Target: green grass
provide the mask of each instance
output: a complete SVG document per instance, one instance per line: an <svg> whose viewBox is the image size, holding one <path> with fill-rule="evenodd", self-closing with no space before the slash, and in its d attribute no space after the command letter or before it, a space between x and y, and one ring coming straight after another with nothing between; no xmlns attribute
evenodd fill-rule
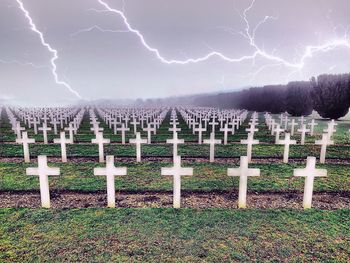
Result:
<svg viewBox="0 0 350 263"><path fill-rule="evenodd" d="M350 230L350 210L324 211L312 210L303 212L288 210L234 210L214 209L202 210L184 209L176 211L172 209L82 209L60 210L0 209L0 262L39 262L48 261L71 262L104 262L108 261L121 262L162 262L166 261L179 262L194 262L203 261L210 262L239 261L278 262L282 261L295 262L309 261L324 262L347 262L350 254L349 238Z"/></svg>
<svg viewBox="0 0 350 263"><path fill-rule="evenodd" d="M173 164L163 161L159 162L147 162L137 163L131 162L121 164L117 162L117 166L127 166L129 175L116 178L116 188L120 190L133 191L172 191L172 178L169 176L161 176L161 167L171 166ZM184 166L190 166L194 168L194 176L183 176L182 185L182 189L190 191L211 191L215 190L224 191L228 191L234 188L238 189L239 177L227 177L227 168L232 167L237 167L238 164L227 164L189 163L185 161ZM250 167L261 168L261 176L248 178L248 189L251 191L303 191L304 179L293 176L293 169L306 166L303 164L254 164ZM51 167L61 167L61 176L57 177L50 177L50 189L65 190L95 191L106 189L105 177L93 176L93 168L101 165L94 162L79 163L81 164L71 163L64 164L60 163L49 164ZM24 168L33 166L33 164L0 163L0 190L34 190L39 189L39 181L37 177L33 176L27 176ZM315 191L349 191L350 187L350 167L347 165L322 165L318 168L324 168L328 170L328 177L324 178L316 178L314 187Z"/></svg>

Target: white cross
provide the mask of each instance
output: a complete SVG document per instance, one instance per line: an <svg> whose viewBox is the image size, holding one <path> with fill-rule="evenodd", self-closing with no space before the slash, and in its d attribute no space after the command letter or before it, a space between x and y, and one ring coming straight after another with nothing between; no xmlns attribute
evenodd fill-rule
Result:
<svg viewBox="0 0 350 263"><path fill-rule="evenodd" d="M294 136L295 125L296 126L299 124L294 120L296 119L292 119L291 123L289 124L291 127L291 134L290 132L291 136Z"/></svg>
<svg viewBox="0 0 350 263"><path fill-rule="evenodd" d="M33 120L30 122L33 124L35 136L36 135L38 134L38 129L37 128L38 124L40 124L39 120L36 119L36 117L33 117Z"/></svg>
<svg viewBox="0 0 350 263"><path fill-rule="evenodd" d="M56 136L58 132L57 128L57 125L61 123L54 118L53 119L50 123L51 123L51 126L52 124L54 129L54 133Z"/></svg>
<svg viewBox="0 0 350 263"><path fill-rule="evenodd" d="M96 135L96 138L91 140L92 143L94 144L98 144L99 154L99 162L102 163L104 162L104 144L106 144L110 143L110 139L105 139L103 138L103 134L102 132L98 132Z"/></svg>
<svg viewBox="0 0 350 263"><path fill-rule="evenodd" d="M147 143L150 144L151 144L151 134L152 130L154 132L156 128L154 127L152 128L150 123L148 123L147 128L144 128L143 131L147 131Z"/></svg>
<svg viewBox="0 0 350 263"><path fill-rule="evenodd" d="M222 127L220 130L222 132L224 132L224 145L227 145L227 142L228 132L232 130L229 128L228 129L228 124L226 123L223 129Z"/></svg>
<svg viewBox="0 0 350 263"><path fill-rule="evenodd" d="M179 132L177 131L181 131L181 128L177 128L176 124L179 124L177 123L173 123L173 124L172 128L169 128L168 130L173 132L174 133Z"/></svg>
<svg viewBox="0 0 350 263"><path fill-rule="evenodd" d="M254 133L258 131L257 127L256 129L255 126L256 125L252 124L251 123L250 128L245 129L246 132L251 133L254 135Z"/></svg>
<svg viewBox="0 0 350 263"><path fill-rule="evenodd" d="M249 133L248 136L249 137L245 140L241 140L240 143L243 144L247 144L247 152L248 162L251 162L252 154L252 145L257 144L259 144L259 140L254 140L253 135L254 134Z"/></svg>
<svg viewBox="0 0 350 263"><path fill-rule="evenodd" d="M125 132L130 130L129 128L125 127L125 125L123 122L122 127L121 127L116 130L121 131L122 137L122 144L125 144Z"/></svg>
<svg viewBox="0 0 350 263"><path fill-rule="evenodd" d="M23 127L21 127L21 125L19 121L17 123L16 121L15 133L16 131L17 139L21 139L22 135L21 137L22 130L23 131L26 129Z"/></svg>
<svg viewBox="0 0 350 263"><path fill-rule="evenodd" d="M48 167L47 162L47 157L45 156L38 156L38 168L27 168L26 170L26 174L28 175L32 175L39 176L40 188L41 199L41 203L43 208L50 208L50 198L49 189L48 176L56 176L60 175L60 169L58 168L52 168Z"/></svg>
<svg viewBox="0 0 350 263"><path fill-rule="evenodd" d="M129 143L134 144L136 144L136 156L137 162L141 162L141 144L143 143L147 143L147 140L146 139L142 139L139 131L138 133L137 131L136 135L136 139L131 139L130 138Z"/></svg>
<svg viewBox="0 0 350 263"><path fill-rule="evenodd" d="M313 118L312 121L308 124L310 127L310 135L313 136L314 134L314 128L317 124L318 125Z"/></svg>
<svg viewBox="0 0 350 263"><path fill-rule="evenodd" d="M43 132L44 144L48 144L47 131L51 131L52 129L47 127L47 124L44 122L42 127L39 128L39 130Z"/></svg>
<svg viewBox="0 0 350 263"><path fill-rule="evenodd" d="M307 132L311 132L309 131L311 130L306 128L306 124L302 124L302 128L297 130L299 131L298 132L302 133L301 134L301 145L304 145L305 143L305 135Z"/></svg>
<svg viewBox="0 0 350 263"><path fill-rule="evenodd" d="M164 168L161 168L161 175L169 175L173 176L173 207L176 208L180 208L181 204L181 176L192 176L193 174L193 168L185 168L181 167L181 158L180 156L176 156L174 160L174 166L169 168L168 167Z"/></svg>
<svg viewBox="0 0 350 263"><path fill-rule="evenodd" d="M241 156L240 159L240 167L238 168L228 168L227 172L229 177L230 176L240 176L239 185L239 192L238 207L241 208L246 208L247 185L248 176L260 176L260 169L254 169L248 168L248 165L249 161L247 156Z"/></svg>
<svg viewBox="0 0 350 263"><path fill-rule="evenodd" d="M106 156L106 167L104 168L94 168L94 175L97 176L106 176L107 182L107 199L108 207L113 208L115 207L115 176L123 176L127 174L127 168L125 167L115 167L114 164L114 156Z"/></svg>
<svg viewBox="0 0 350 263"><path fill-rule="evenodd" d="M212 122L208 123L212 126L212 134L214 132L215 134L215 126L219 124L218 122L215 122L215 118L213 118Z"/></svg>
<svg viewBox="0 0 350 263"><path fill-rule="evenodd" d="M306 176L305 181L303 203L304 210L305 209L311 208L313 191L314 178L317 177L326 177L327 175L327 170L325 169L317 169L315 168L316 164L316 158L314 157L307 157L307 161L306 168L302 169L294 169L294 176L300 176L298 177L304 176L305 178Z"/></svg>
<svg viewBox="0 0 350 263"><path fill-rule="evenodd" d="M168 139L167 138L166 143L173 144L173 155L174 161L177 155L178 151L178 144L182 144L184 143L184 139L178 139L178 135L176 131L174 134L173 132L173 139Z"/></svg>
<svg viewBox="0 0 350 263"><path fill-rule="evenodd" d="M294 145L296 144L296 140L291 140L290 138L290 134L288 133L285 134L285 138L284 140L280 140L279 139L278 144L284 145L284 149L283 160L284 163L288 163L289 157L289 151L290 145Z"/></svg>
<svg viewBox="0 0 350 263"><path fill-rule="evenodd" d="M329 141L332 137L334 132L336 132L336 129L334 128L335 124L336 126L337 124L336 125L333 119L332 121L328 123L327 129L322 130L326 133L328 133L329 139Z"/></svg>
<svg viewBox="0 0 350 263"><path fill-rule="evenodd" d="M113 126L113 130L114 134L117 134L117 125L120 123L114 118L112 118L110 122L110 125Z"/></svg>
<svg viewBox="0 0 350 263"><path fill-rule="evenodd" d="M198 128L194 128L194 131L197 132L198 132L198 144L202 144L202 132L204 132L207 130L204 128L202 128L202 122L199 122L199 124Z"/></svg>
<svg viewBox="0 0 350 263"><path fill-rule="evenodd" d="M29 139L28 136L27 132L23 132L22 134L22 138L16 140L16 143L22 143L23 145L24 158L26 163L29 163L30 161L29 144L34 143L35 143L35 139Z"/></svg>
<svg viewBox="0 0 350 263"><path fill-rule="evenodd" d="M69 140L73 142L72 143L74 142L73 131L74 130L73 125L72 123L69 123L69 127L65 128L64 130L69 132Z"/></svg>
<svg viewBox="0 0 350 263"><path fill-rule="evenodd" d="M213 131L210 136L210 139L206 139L203 141L205 144L209 144L210 146L210 162L214 162L215 152L215 144L221 144L221 140L217 139L215 139L215 134Z"/></svg>
<svg viewBox="0 0 350 263"><path fill-rule="evenodd" d="M69 139L65 137L65 132L63 131L61 132L60 133L60 138L58 139L54 139L54 143L60 144L61 146L61 152L62 162L67 162L67 157L66 144L72 144L73 142Z"/></svg>
<svg viewBox="0 0 350 263"><path fill-rule="evenodd" d="M280 128L280 124L275 125L277 126L274 131L275 133L275 143L277 144L279 140L280 136L280 133L283 132L284 132L284 130Z"/></svg>
<svg viewBox="0 0 350 263"><path fill-rule="evenodd" d="M333 145L334 143L334 141L331 141L328 134L327 133L323 133L322 138L323 139L315 141L316 146L317 145L321 145L320 159L320 163L324 164L325 162L326 155L326 151L327 145Z"/></svg>
<svg viewBox="0 0 350 263"><path fill-rule="evenodd" d="M137 119L135 117L131 123L133 126L134 134L136 134L137 130L137 125L141 123L135 120Z"/></svg>

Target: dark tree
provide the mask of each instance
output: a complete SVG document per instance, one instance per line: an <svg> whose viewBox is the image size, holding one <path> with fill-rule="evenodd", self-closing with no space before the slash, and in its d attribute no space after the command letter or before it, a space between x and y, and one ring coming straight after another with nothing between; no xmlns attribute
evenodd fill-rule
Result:
<svg viewBox="0 0 350 263"><path fill-rule="evenodd" d="M311 85L309 81L294 81L296 82L292 82L288 83L286 90L286 106L287 112L293 116L306 116L312 113L313 107L313 103L311 97Z"/></svg>
<svg viewBox="0 0 350 263"><path fill-rule="evenodd" d="M317 77L317 79L313 78L311 79L312 91L312 96L314 109L324 118L336 119L340 118L344 116L348 113L350 104L350 88L349 90L350 82L350 74L332 75L328 75L324 74Z"/></svg>

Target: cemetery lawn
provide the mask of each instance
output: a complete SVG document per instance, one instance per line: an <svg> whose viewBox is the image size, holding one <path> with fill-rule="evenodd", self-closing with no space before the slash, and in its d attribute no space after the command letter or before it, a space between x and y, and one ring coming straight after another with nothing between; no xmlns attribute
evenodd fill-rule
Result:
<svg viewBox="0 0 350 263"><path fill-rule="evenodd" d="M226 261L286 261L290 262L311 261L324 261L347 262L350 254L350 210L321 211L312 209L308 211L286 210L254 210L208 209L204 210L184 209L179 210L169 209L71 209L67 210L21 209L0 209L0 262L17 262L48 261L73 262L138 261L169 261L190 262L207 261L211 262Z"/></svg>

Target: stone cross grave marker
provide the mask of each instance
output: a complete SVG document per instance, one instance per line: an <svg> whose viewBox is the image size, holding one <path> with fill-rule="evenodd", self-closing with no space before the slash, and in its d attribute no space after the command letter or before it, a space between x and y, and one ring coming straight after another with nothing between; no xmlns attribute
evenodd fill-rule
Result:
<svg viewBox="0 0 350 263"><path fill-rule="evenodd" d="M215 134L213 131L210 136L210 139L205 139L204 142L205 144L209 144L210 146L210 162L214 162L215 156L215 144L221 144L221 140L217 139L215 139Z"/></svg>
<svg viewBox="0 0 350 263"><path fill-rule="evenodd" d="M99 162L102 163L104 162L104 144L108 144L110 143L110 139L107 139L103 138L103 134L102 132L98 132L96 135L96 138L91 140L91 143L96 144L98 144L99 158Z"/></svg>
<svg viewBox="0 0 350 263"><path fill-rule="evenodd" d="M301 134L301 145L304 145L305 143L305 136L307 132L311 132L309 131L311 130L306 128L306 124L302 124L302 128L297 130L299 131L298 132L302 133Z"/></svg>
<svg viewBox="0 0 350 263"><path fill-rule="evenodd" d="M314 157L307 157L307 161L306 168L302 169L294 169L294 176L301 177L305 177L304 195L303 200L303 205L304 209L308 209L311 208L312 202L313 189L314 179L316 177L326 177L327 175L327 170L325 169L316 169L316 158Z"/></svg>
<svg viewBox="0 0 350 263"><path fill-rule="evenodd" d="M140 133L141 132L137 132L136 134L136 138L135 139L131 139L130 138L129 143L134 144L136 144L136 156L137 162L141 162L141 144L143 144L147 143L147 140L146 139L142 139Z"/></svg>
<svg viewBox="0 0 350 263"><path fill-rule="evenodd" d="M249 137L245 140L241 140L240 143L242 144L246 144L247 146L247 152L248 162L251 162L252 154L252 146L255 144L259 144L259 140L254 140L253 135L254 134L249 133L248 136Z"/></svg>
<svg viewBox="0 0 350 263"><path fill-rule="evenodd" d="M29 144L31 144L35 143L35 139L32 139L28 138L28 136L27 132L23 132L22 134L22 138L16 140L16 143L21 143L23 146L24 159L26 163L29 163L30 161Z"/></svg>
<svg viewBox="0 0 350 263"><path fill-rule="evenodd" d="M294 145L296 144L296 140L291 140L290 137L290 133L286 133L285 135L285 139L283 140L279 140L278 144L284 145L284 149L283 160L284 163L288 163L289 157L289 153L290 145Z"/></svg>
<svg viewBox="0 0 350 263"><path fill-rule="evenodd" d="M249 161L247 156L241 156L240 159L240 167L238 168L228 168L227 172L229 177L230 176L238 176L240 177L239 184L239 192L238 207L241 208L246 208L247 187L247 181L249 176L260 176L260 169L256 169L248 168L248 165Z"/></svg>
<svg viewBox="0 0 350 263"><path fill-rule="evenodd" d="M38 167L36 168L27 168L26 170L26 174L29 175L39 176L40 188L41 199L41 203L43 208L50 208L50 198L49 187L48 176L56 176L60 175L60 169L58 168L52 168L48 167L47 162L47 157L45 156L38 156Z"/></svg>
<svg viewBox="0 0 350 263"><path fill-rule="evenodd" d="M314 143L317 145L321 145L320 159L320 163L324 164L325 163L326 153L327 145L333 145L334 143L335 142L329 139L329 135L327 133L323 133L322 138L321 140L318 140Z"/></svg>
<svg viewBox="0 0 350 263"><path fill-rule="evenodd" d="M127 168L125 167L115 167L114 162L114 156L106 156L106 167L104 168L94 168L94 175L97 176L106 176L107 184L107 201L108 207L113 208L115 207L115 176L122 176L127 175Z"/></svg>
<svg viewBox="0 0 350 263"><path fill-rule="evenodd" d="M181 204L181 176L192 176L193 174L193 168L185 168L181 167L181 157L177 155L174 159L174 166L172 167L165 167L161 168L161 175L168 175L173 176L173 207L176 208L180 208Z"/></svg>
<svg viewBox="0 0 350 263"><path fill-rule="evenodd" d="M70 144L74 143L68 138L67 139L64 131L63 131L61 132L60 133L60 138L58 139L54 139L54 143L56 144L60 144L61 148L61 154L62 162L67 162L67 155L66 144Z"/></svg>

